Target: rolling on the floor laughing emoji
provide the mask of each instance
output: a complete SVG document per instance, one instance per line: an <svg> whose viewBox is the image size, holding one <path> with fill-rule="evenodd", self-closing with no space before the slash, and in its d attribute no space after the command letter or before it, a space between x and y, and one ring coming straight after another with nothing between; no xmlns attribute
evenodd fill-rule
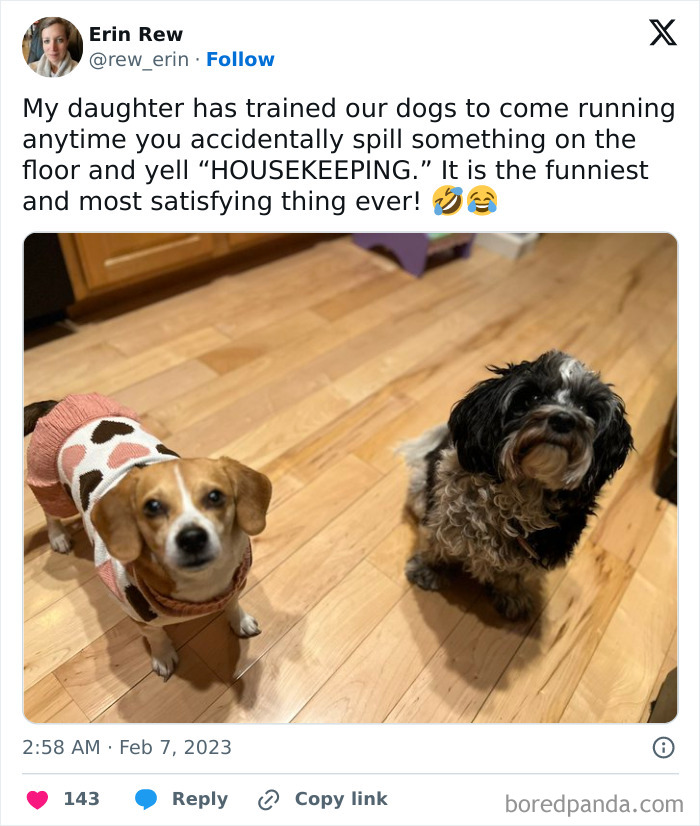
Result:
<svg viewBox="0 0 700 826"><path fill-rule="evenodd" d="M433 201L434 213L437 215L454 215L461 209L463 202L463 191L461 187L452 187L448 185L444 185L436 190L433 195Z"/></svg>
<svg viewBox="0 0 700 826"><path fill-rule="evenodd" d="M497 197L495 191L485 185L480 185L471 189L467 197L468 211L476 215L485 216L495 212L497 208Z"/></svg>

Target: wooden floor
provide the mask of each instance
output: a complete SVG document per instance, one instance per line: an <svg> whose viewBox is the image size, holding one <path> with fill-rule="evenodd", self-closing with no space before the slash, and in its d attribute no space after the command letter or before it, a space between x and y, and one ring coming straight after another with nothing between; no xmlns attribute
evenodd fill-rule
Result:
<svg viewBox="0 0 700 826"><path fill-rule="evenodd" d="M229 277L104 321L83 324L74 335L26 351L26 401L56 398L71 392L103 391L142 412L149 427L185 456L228 454L270 474L275 488L267 532L254 540L255 563L242 604L261 621L262 635L241 643L228 632L223 616L185 623L172 632L180 653L180 668L167 684L151 672L143 641L96 578L84 533L74 526L75 552L65 556L50 552L41 513L28 490L25 502L25 715L35 722L377 722L634 722L644 720L663 677L676 663L676 510L653 494L650 479L661 432L676 392L676 249L672 237L661 235L550 235L520 262L510 262L477 248L470 260L449 262L414 280L386 258L358 249L348 239L333 240L272 264ZM535 622L512 625L500 619L476 586L466 583L446 596L410 588L401 571L413 539L401 516L408 474L392 450L400 440L446 418L452 404L472 383L486 376L483 365L533 357L552 347L563 348L601 371L627 401L637 449L605 493L603 507L567 569L549 574L546 606Z"/></svg>

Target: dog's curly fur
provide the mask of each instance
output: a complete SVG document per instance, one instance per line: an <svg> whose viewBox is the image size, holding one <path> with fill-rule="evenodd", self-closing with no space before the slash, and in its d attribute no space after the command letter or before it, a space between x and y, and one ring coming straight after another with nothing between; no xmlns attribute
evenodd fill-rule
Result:
<svg viewBox="0 0 700 826"><path fill-rule="evenodd" d="M418 552L407 562L406 573L409 580L426 589L440 589L448 568L459 566L489 588L499 611L513 621L530 615L542 572L568 561L593 510L601 487L621 467L633 443L622 399L580 362L559 351L549 351L535 361L490 368L499 377L482 381L454 406L448 424L439 425L399 448L412 472L406 508L417 524Z"/></svg>

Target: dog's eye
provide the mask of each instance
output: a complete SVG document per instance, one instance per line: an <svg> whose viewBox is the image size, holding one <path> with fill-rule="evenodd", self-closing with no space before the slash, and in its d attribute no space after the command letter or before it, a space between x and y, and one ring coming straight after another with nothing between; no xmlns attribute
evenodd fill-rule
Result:
<svg viewBox="0 0 700 826"><path fill-rule="evenodd" d="M533 406L539 403L541 399L541 394L536 391L527 388L519 391L515 396L511 405L513 412L524 412Z"/></svg>
<svg viewBox="0 0 700 826"><path fill-rule="evenodd" d="M214 489L208 493L205 500L205 504L215 507L221 506L225 500L225 496L220 490Z"/></svg>
<svg viewBox="0 0 700 826"><path fill-rule="evenodd" d="M153 517L165 514L165 508L162 502L155 499L151 499L146 502L143 507L144 514L148 517Z"/></svg>

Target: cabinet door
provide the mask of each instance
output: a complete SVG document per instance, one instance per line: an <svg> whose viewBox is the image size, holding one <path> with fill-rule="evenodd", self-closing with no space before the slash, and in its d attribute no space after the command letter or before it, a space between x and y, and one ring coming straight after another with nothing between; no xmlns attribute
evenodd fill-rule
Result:
<svg viewBox="0 0 700 826"><path fill-rule="evenodd" d="M290 233L228 233L229 248L233 251L239 252L254 248L264 243L266 244L283 239L288 239L294 235Z"/></svg>
<svg viewBox="0 0 700 826"><path fill-rule="evenodd" d="M216 249L213 234L137 233L109 233L79 234L74 236L87 286L90 291L98 291L140 280L178 268L182 268L213 256Z"/></svg>

